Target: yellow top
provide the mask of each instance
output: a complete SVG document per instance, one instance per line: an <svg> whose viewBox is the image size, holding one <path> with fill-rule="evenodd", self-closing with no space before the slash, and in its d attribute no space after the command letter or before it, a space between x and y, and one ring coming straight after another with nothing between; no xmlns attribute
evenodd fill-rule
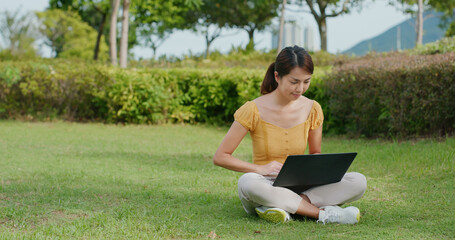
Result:
<svg viewBox="0 0 455 240"><path fill-rule="evenodd" d="M248 101L234 113L234 119L243 126L248 129L252 138L253 150L253 161L255 164L264 165L272 161L276 161L284 163L288 155L299 155L304 154L308 140L308 134L310 129L315 129L321 126L324 118L320 104L314 101L309 115L306 121L293 127L285 129L265 121L261 118L256 104L252 101Z"/></svg>

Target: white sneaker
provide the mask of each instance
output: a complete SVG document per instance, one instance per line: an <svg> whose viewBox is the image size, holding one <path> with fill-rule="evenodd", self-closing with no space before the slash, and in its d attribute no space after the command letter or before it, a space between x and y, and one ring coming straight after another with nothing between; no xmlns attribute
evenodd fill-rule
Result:
<svg viewBox="0 0 455 240"><path fill-rule="evenodd" d="M319 218L317 222L321 222L324 224L328 223L351 224L355 224L359 222L360 218L360 212L358 208L352 206L344 208L344 209L340 207L336 206L327 206L325 207L321 207L322 211L321 209L319 213Z"/></svg>
<svg viewBox="0 0 455 240"><path fill-rule="evenodd" d="M263 206L262 206L254 208L256 212L259 216L259 217L265 220L275 223L282 223L287 222L291 220L290 214L284 210L279 208L271 208Z"/></svg>

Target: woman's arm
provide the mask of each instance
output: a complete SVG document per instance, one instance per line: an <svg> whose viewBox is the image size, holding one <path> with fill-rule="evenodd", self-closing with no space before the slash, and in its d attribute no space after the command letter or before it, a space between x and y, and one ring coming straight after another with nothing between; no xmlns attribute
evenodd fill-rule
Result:
<svg viewBox="0 0 455 240"><path fill-rule="evenodd" d="M317 154L321 153L321 149L322 133L322 124L319 128L311 130L309 130L308 139L309 150L309 154Z"/></svg>
<svg viewBox="0 0 455 240"><path fill-rule="evenodd" d="M254 172L263 175L276 175L280 171L282 164L278 162L272 162L266 165L258 165L251 163L243 161L232 156L232 154L246 135L248 132L248 130L238 122L235 120L231 127L221 143L214 156L213 159L214 164L228 169L240 172Z"/></svg>

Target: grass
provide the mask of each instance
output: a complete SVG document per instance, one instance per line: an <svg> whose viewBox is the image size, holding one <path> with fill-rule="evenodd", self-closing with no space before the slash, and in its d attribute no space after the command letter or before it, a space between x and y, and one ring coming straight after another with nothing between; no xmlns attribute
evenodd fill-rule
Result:
<svg viewBox="0 0 455 240"><path fill-rule="evenodd" d="M0 239L205 239L210 238L233 239L314 239L319 238L338 239L342 238L363 239L450 239L455 237L455 170L455 137L440 141L428 140L400 142L389 142L378 140L352 140L340 138L328 138L323 140L323 153L355 151L359 153L350 170L364 173L368 180L368 188L364 198L352 204L360 208L362 213L361 223L353 226L337 225L322 225L310 220L298 220L283 224L272 224L244 213L236 193L236 181L241 174L216 167L211 163L211 158L227 129L204 126L122 126L97 124L55 123L29 123L9 121L0 121ZM251 140L247 137L235 152L236 156L246 160L251 159Z"/></svg>

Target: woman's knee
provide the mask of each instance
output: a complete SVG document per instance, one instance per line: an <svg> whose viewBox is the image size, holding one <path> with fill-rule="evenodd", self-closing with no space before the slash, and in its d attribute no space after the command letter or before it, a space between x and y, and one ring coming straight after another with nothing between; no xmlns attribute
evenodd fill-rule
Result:
<svg viewBox="0 0 455 240"><path fill-rule="evenodd" d="M256 173L245 173L239 178L238 183L239 188L242 187L242 188L251 185L251 183L252 183L264 177Z"/></svg>
<svg viewBox="0 0 455 240"><path fill-rule="evenodd" d="M348 179L352 184L352 189L355 194L359 196L363 196L367 188L367 182L366 178L363 174L356 172L350 172L348 178Z"/></svg>
<svg viewBox="0 0 455 240"><path fill-rule="evenodd" d="M247 196L251 197L255 195L259 194L265 190L270 184L268 184L268 180L263 176L259 174L255 173L246 173L239 178L238 183L238 188L239 194L241 194L246 197Z"/></svg>

